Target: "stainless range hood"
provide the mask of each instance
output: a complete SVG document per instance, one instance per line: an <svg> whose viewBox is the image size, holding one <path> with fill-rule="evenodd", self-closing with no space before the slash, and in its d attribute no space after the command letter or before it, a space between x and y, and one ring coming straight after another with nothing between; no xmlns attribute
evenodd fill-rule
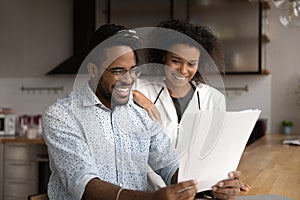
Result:
<svg viewBox="0 0 300 200"><path fill-rule="evenodd" d="M73 3L74 16L73 19L73 55L65 61L47 73L47 75L60 74L76 74L78 71L83 60L85 56L85 51L88 45L89 40L90 40L92 35L95 31L95 0L74 0Z"/></svg>

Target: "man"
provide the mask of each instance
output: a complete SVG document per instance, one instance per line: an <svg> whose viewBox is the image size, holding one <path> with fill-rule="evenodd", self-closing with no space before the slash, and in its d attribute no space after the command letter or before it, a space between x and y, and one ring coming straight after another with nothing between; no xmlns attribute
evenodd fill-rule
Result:
<svg viewBox="0 0 300 200"><path fill-rule="evenodd" d="M193 199L197 190L197 182L193 180L177 183L178 157L168 138L158 123L150 119L147 113L129 98L132 85L138 74L137 63L137 58L134 50L138 48L138 37L133 31L127 30L123 26L106 25L99 28L92 39L91 48L94 48L84 62L87 67L90 77L89 83L78 91L73 92L67 97L59 100L47 109L43 116L44 137L47 145L49 153L51 174L48 186L48 194L50 199L134 199ZM146 192L147 184L147 168L148 164L161 176L168 186L154 192ZM225 195L229 194L230 198L236 196L235 192L239 189L239 180L222 181L217 190L223 187L230 187Z"/></svg>

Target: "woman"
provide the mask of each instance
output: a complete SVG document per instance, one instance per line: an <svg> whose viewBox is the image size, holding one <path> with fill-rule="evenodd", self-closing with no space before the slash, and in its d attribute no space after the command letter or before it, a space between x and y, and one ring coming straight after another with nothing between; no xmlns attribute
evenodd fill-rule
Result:
<svg viewBox="0 0 300 200"><path fill-rule="evenodd" d="M217 39L207 28L200 26L195 26L187 22L176 20L168 20L170 21L161 22L158 27L167 29L164 34L151 34L152 42L163 45L162 49L150 49L148 53L148 58L147 63L154 63L161 64L160 67L164 65L164 77L151 81L141 79L137 80L136 86L133 95L135 102L146 109L151 117L156 119L161 122L176 149L180 143L179 138L181 122L188 118L188 113L192 113L198 110L225 111L226 107L225 98L223 94L214 88L205 83L206 76L199 72L199 67L205 68L200 64L207 63L211 63L205 67L217 67L211 65L215 62L222 73L224 65L224 58L221 45ZM163 182L158 180L158 178L153 178L153 174L149 177L152 190L163 186ZM173 30L183 34L187 37L174 37L174 34L167 30ZM249 186L245 185L240 188L243 190L248 190ZM214 61L213 63L208 57L207 53L211 55ZM205 72L204 68L201 72Z"/></svg>
<svg viewBox="0 0 300 200"><path fill-rule="evenodd" d="M152 63L158 63L164 65L164 73L165 75L163 79L157 79L152 82L145 79L138 79L136 85L136 90L133 91L134 100L148 111L151 117L160 121L174 144L176 146L178 130L177 130L182 118L184 118L186 113L197 110L226 111L226 106L224 94L204 83L204 78L199 74L198 66L207 54L205 51L206 50L210 55L214 55L214 60L218 65L220 70L224 67L223 56L221 46L216 38L207 28L200 26L195 26L184 21L174 20L169 21L161 22L158 27L174 30L184 34L190 38L173 37L169 36L174 33L166 31L165 37L157 37L153 36L152 41L159 43L163 43L166 50L152 49L149 52L149 57L147 62ZM157 113L157 107L161 111ZM199 44L206 48L204 50Z"/></svg>

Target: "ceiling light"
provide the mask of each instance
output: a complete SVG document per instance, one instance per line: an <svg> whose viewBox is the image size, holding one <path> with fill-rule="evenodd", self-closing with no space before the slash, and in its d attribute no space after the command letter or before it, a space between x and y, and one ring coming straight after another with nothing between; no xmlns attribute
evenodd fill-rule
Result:
<svg viewBox="0 0 300 200"><path fill-rule="evenodd" d="M300 0L273 0L273 4L276 8L281 9L281 13L282 13L279 18L280 22L285 26L296 26L300 27Z"/></svg>

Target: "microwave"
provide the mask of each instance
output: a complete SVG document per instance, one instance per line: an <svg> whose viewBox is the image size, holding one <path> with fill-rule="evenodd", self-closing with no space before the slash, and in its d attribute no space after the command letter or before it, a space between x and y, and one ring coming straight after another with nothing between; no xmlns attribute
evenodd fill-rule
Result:
<svg viewBox="0 0 300 200"><path fill-rule="evenodd" d="M16 119L15 115L11 114L0 114L0 135L15 135L16 129Z"/></svg>

